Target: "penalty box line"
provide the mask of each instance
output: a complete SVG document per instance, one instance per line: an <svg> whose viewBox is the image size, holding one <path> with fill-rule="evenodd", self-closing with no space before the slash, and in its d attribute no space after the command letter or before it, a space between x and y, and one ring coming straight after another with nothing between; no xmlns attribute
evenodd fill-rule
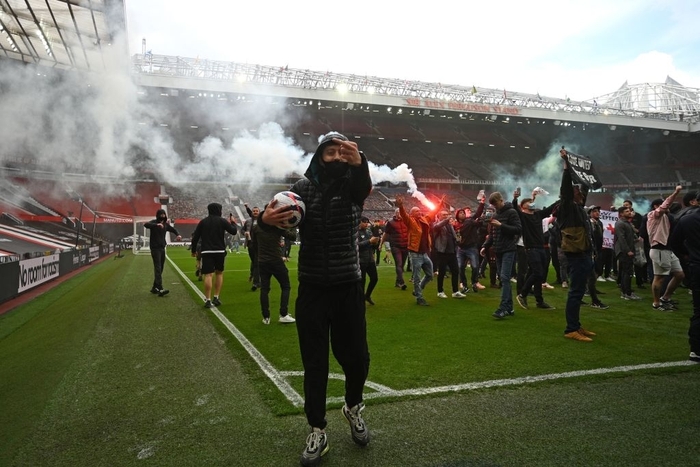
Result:
<svg viewBox="0 0 700 467"><path fill-rule="evenodd" d="M689 366L697 365L697 363L688 360L682 361L642 364L566 372L504 379L492 380L452 385L396 390L377 383L366 382L366 386L375 391L363 394L364 399L376 399L384 397L410 397L455 392L475 390L489 388L522 385L554 380L615 373L622 373L653 369ZM304 376L302 371L287 371L280 373L284 376ZM344 397L329 397L326 402L333 403L344 403ZM344 380L343 374L332 373L328 376L332 379Z"/></svg>
<svg viewBox="0 0 700 467"><path fill-rule="evenodd" d="M621 366L605 368L511 378L442 386L395 390L383 385L367 381L366 386L375 391L363 394L365 399L373 399L385 397L409 397L454 392L537 383L547 381L613 373L621 373L645 370L696 365L694 361L681 361ZM265 374L290 402L296 407L302 407L305 400L286 382L286 377L292 377L304 376L302 371L278 371L254 346L215 306L209 310L215 315L241 344ZM205 296L199 289L178 267L171 259L167 257L170 263L184 280L204 302ZM327 403L344 403L344 397L328 397ZM332 379L344 380L344 375L332 373L328 377Z"/></svg>

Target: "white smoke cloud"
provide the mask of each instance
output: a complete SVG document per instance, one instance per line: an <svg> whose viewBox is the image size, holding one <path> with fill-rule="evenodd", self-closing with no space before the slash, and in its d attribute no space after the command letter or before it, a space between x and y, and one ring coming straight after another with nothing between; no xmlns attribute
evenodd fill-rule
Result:
<svg viewBox="0 0 700 467"><path fill-rule="evenodd" d="M117 46L124 41L115 39L112 47L103 47L104 70L96 72L56 71L46 68L6 62L7 66L0 67L0 93L4 111L0 115L0 163L21 162L42 170L48 169L57 173L79 173L111 178L116 181L138 178L144 174L152 174L159 180L175 185L200 180L213 181L245 187L248 193L265 183L282 181L294 174L302 176L312 156L294 142L283 130L292 118L288 109L262 105L224 105L213 99L184 99L180 96L153 96L157 89L139 89L132 79L128 53ZM396 184L406 183L408 192L427 207L433 205L418 188L411 168L405 163L395 167L370 163L370 174L374 184L385 182ZM230 140L215 134L184 144L195 132L178 133L182 128L189 129L189 122L180 121L184 115L201 128L219 128L230 125L239 132ZM540 185L552 192L557 192L541 178L534 179L529 189ZM104 184L106 194L120 185ZM546 163L535 171L546 171ZM525 187L530 182L518 180ZM178 105L187 107L180 112Z"/></svg>
<svg viewBox="0 0 700 467"><path fill-rule="evenodd" d="M388 182L394 184L406 183L408 187L408 192L417 199L424 205L432 209L434 205L423 193L419 191L412 171L405 162L393 169L385 165L377 166L369 161L370 176L374 185L384 182Z"/></svg>

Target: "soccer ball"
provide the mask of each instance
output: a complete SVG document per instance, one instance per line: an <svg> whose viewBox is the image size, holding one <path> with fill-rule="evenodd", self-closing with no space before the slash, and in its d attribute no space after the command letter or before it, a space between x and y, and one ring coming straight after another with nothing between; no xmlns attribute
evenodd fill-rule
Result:
<svg viewBox="0 0 700 467"><path fill-rule="evenodd" d="M296 227L304 220L306 207L300 196L293 192L289 191L283 191L276 194L273 199L277 201L276 207L286 206L286 210L293 211L293 217L287 221L287 228L292 228Z"/></svg>

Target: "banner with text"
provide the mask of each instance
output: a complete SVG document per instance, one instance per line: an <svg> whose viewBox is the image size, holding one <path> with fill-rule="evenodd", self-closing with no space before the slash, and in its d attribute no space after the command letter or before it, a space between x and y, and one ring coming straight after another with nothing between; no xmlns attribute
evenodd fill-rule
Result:
<svg viewBox="0 0 700 467"><path fill-rule="evenodd" d="M608 211L600 210L600 220L603 225L603 231L604 235L603 240L603 248L613 249L614 234L614 230L615 224L618 219L618 211Z"/></svg>
<svg viewBox="0 0 700 467"><path fill-rule="evenodd" d="M20 261L19 285L18 292L22 292L59 276L59 255L55 254L54 255L44 256Z"/></svg>
<svg viewBox="0 0 700 467"><path fill-rule="evenodd" d="M589 189L598 189L602 187L602 183L599 179L596 173L591 160L584 156L579 155L566 151L570 173L574 183L586 185Z"/></svg>

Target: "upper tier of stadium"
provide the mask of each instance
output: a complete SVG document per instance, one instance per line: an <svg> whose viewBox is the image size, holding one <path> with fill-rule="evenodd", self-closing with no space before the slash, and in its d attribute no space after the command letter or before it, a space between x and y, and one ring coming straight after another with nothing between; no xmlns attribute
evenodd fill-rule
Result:
<svg viewBox="0 0 700 467"><path fill-rule="evenodd" d="M180 90L195 90L214 93L249 94L377 106L395 109L413 109L429 112L454 111L508 117L515 116L556 121L659 129L663 131L700 132L700 90L685 87L668 77L664 83L629 85L625 83L614 92L580 101L472 86L465 86L333 73L276 66L257 65L150 54L145 49L132 58L132 70L137 84L158 88ZM0 35L6 36L0 43L0 55L29 63L74 70L102 71L110 67L106 55L118 50L127 51L125 0L93 0L85 2L62 0L5 0L0 5Z"/></svg>

